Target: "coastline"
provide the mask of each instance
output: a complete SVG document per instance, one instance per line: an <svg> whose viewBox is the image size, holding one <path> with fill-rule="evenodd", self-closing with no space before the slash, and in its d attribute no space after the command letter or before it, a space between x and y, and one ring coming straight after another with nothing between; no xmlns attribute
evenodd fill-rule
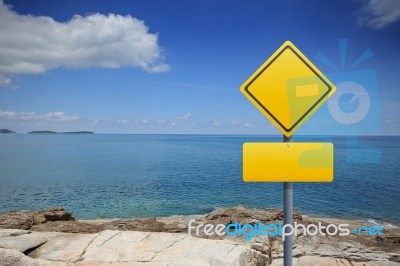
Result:
<svg viewBox="0 0 400 266"><path fill-rule="evenodd" d="M380 220L376 219L372 219L364 218L366 219L353 218L355 219L347 218L338 218L327 216L310 215L301 213L304 220L309 220L318 221L323 221L336 224L345 223L356 226L357 225L370 225L368 226L378 225L382 226L386 230L395 230L400 229L400 224L388 221L384 219ZM187 221L191 219L196 219L207 216L208 213L204 214L174 215L152 217L146 217L124 218L105 218L83 219L76 219L78 222L94 224L101 224L120 220L139 219L150 219L154 218L157 220L161 221L176 220L181 219Z"/></svg>
<svg viewBox="0 0 400 266"><path fill-rule="evenodd" d="M108 219L76 220L72 214L61 208L37 211L21 211L0 213L0 253L21 252L25 259L46 260L50 263L67 263L59 265L97 265L101 262L111 263L115 262L128 261L128 265L146 262L142 265L190 265L185 258L190 258L203 265L217 265L218 263L226 265L280 265L282 261L282 237L276 237L256 235L247 241L243 235L228 236L208 235L202 231L197 236L195 228L201 224L213 226L220 224L227 225L234 222L241 224L279 224L283 218L282 211L277 209L249 209L242 206L235 206L227 209L219 208L205 215L177 215L166 217L123 219ZM400 229L383 229L383 236L359 235L352 233L346 236L334 235L304 235L301 231L295 235L293 252L297 265L321 264L338 265L400 265ZM363 221L326 218L305 215L295 210L294 221L306 225L322 223L324 225L345 223L352 227L367 226ZM226 257L213 251L225 247L236 251ZM145 260L133 251L139 249L152 255ZM72 242L85 243L74 248L66 244ZM196 247L203 251L201 256L190 247ZM122 252L128 246L135 255ZM93 244L100 239L106 242L97 246ZM23 236L32 238L27 246ZM138 238L148 241L145 245ZM108 248L104 250L104 243L108 243ZM118 243L111 242L114 237ZM172 241L177 244L166 245ZM189 222L191 227L189 236Z"/></svg>

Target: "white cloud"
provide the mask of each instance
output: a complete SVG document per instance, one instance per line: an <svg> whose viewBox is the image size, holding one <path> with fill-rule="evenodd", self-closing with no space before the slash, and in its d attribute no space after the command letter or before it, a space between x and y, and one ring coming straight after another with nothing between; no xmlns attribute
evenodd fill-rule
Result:
<svg viewBox="0 0 400 266"><path fill-rule="evenodd" d="M220 126L220 122L216 121L211 124L214 126Z"/></svg>
<svg viewBox="0 0 400 266"><path fill-rule="evenodd" d="M373 28L377 29L382 28L393 22L400 20L400 0L366 0L366 6L363 7L359 13L358 22L363 25L367 25Z"/></svg>
<svg viewBox="0 0 400 266"><path fill-rule="evenodd" d="M11 86L12 84L12 82L10 78L0 73L0 87L4 86L7 87Z"/></svg>
<svg viewBox="0 0 400 266"><path fill-rule="evenodd" d="M51 121L75 121L79 119L79 117L75 115L70 117L66 116L63 112L51 112L44 115L43 116L44 119ZM37 118L42 118L39 114L39 117Z"/></svg>
<svg viewBox="0 0 400 266"><path fill-rule="evenodd" d="M117 119L117 123L120 124L124 125L129 124L130 124L129 120L125 119ZM96 121L98 121L97 119Z"/></svg>
<svg viewBox="0 0 400 266"><path fill-rule="evenodd" d="M33 112L24 112L4 111L0 110L0 121L6 119L6 120L21 121L26 121L47 122L69 122L78 121L79 117L75 115L73 116L67 116L62 112L51 112L44 114L40 114Z"/></svg>
<svg viewBox="0 0 400 266"><path fill-rule="evenodd" d="M246 127L250 127L253 125L250 123L246 122L242 124L244 125L242 126Z"/></svg>
<svg viewBox="0 0 400 266"><path fill-rule="evenodd" d="M120 128L132 130L139 130L152 128L156 128L160 129L164 128L177 127L183 128L184 127L193 126L193 123L190 123L191 113L186 113L186 114L169 119L162 119L154 120L148 119L132 120L128 118L119 118L103 119L99 119L91 121L84 119L79 119L83 122L87 122L90 126L98 128Z"/></svg>
<svg viewBox="0 0 400 266"><path fill-rule="evenodd" d="M175 119L178 120L187 120L192 116L191 113L186 113L186 114L182 116L179 116Z"/></svg>
<svg viewBox="0 0 400 266"><path fill-rule="evenodd" d="M130 16L124 16L112 14L106 15L96 13L85 16L76 15L67 22L57 22L53 18L43 16L21 15L16 13L0 0L0 85L9 85L12 81L6 76L12 74L36 74L43 73L50 69L62 67L75 68L86 68L93 67L116 68L126 66L139 67L150 72L161 72L169 70L169 66L165 64L161 49L158 44L158 35L149 33L148 28L142 21Z"/></svg>

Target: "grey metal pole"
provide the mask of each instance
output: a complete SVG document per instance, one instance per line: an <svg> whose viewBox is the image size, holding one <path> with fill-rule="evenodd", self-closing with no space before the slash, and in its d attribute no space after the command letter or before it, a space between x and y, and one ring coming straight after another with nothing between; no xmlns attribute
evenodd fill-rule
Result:
<svg viewBox="0 0 400 266"><path fill-rule="evenodd" d="M291 182L284 182L284 224L289 224L293 225L293 183ZM292 266L292 253L293 239L293 235L289 235L291 236L285 236L284 247L284 266ZM284 136L284 142L291 142L292 138L293 137L288 137ZM287 230L286 228L285 231Z"/></svg>

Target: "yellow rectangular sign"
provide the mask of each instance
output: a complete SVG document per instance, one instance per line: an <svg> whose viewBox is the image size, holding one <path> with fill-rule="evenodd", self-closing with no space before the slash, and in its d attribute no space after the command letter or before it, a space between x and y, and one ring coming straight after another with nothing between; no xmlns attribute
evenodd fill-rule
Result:
<svg viewBox="0 0 400 266"><path fill-rule="evenodd" d="M289 143L278 143L243 143L243 180L246 182L331 182L333 179L333 150L334 148L332 143L307 143L303 142Z"/></svg>

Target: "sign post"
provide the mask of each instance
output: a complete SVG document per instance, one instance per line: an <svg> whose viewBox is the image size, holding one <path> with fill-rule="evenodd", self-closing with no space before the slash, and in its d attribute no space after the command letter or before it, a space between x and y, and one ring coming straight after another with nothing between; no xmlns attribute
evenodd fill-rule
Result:
<svg viewBox="0 0 400 266"><path fill-rule="evenodd" d="M242 84L240 90L283 134L284 142L259 142L255 143L247 142L243 144L243 181L248 182L284 182L284 224L293 225L293 182L331 182L333 178L333 143L303 142L291 142L291 135L336 91L335 87L319 69L288 40L282 45ZM284 243L284 266L292 266L292 253L293 235L286 235Z"/></svg>
<svg viewBox="0 0 400 266"><path fill-rule="evenodd" d="M284 182L284 224L289 224L293 225L293 183L291 182ZM292 256L293 236L288 234L285 238L284 245L284 266L292 266ZM292 137L291 136L289 137L283 136L285 144L286 143L291 142Z"/></svg>

